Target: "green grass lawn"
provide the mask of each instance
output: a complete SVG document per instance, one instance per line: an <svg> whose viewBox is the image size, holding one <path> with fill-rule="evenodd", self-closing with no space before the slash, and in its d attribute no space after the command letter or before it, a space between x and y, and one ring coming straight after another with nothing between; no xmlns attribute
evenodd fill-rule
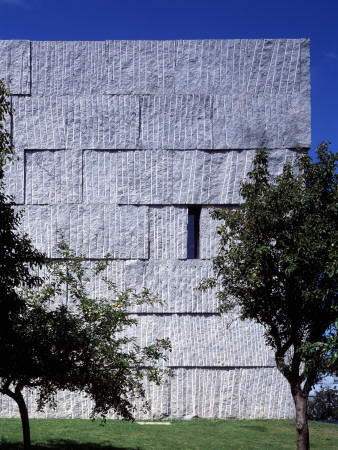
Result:
<svg viewBox="0 0 338 450"><path fill-rule="evenodd" d="M146 425L140 425L136 423L109 420L105 426L100 426L100 421L92 422L88 420L74 419L31 419L31 430L33 449L38 450L44 449L65 450L106 449L209 449L295 449L295 424L293 420L213 420L197 419L189 421L172 420L170 426ZM338 425L315 422L310 422L310 441L312 449L338 449ZM21 422L17 419L0 419L0 449L13 450L22 448Z"/></svg>

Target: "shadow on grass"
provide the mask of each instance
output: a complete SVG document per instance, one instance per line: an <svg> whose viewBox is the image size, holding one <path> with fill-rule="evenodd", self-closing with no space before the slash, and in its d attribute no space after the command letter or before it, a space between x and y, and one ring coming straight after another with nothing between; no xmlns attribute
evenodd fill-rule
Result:
<svg viewBox="0 0 338 450"><path fill-rule="evenodd" d="M251 431L264 432L268 432L267 427L258 425L245 426L241 425L241 428L245 428Z"/></svg>
<svg viewBox="0 0 338 450"><path fill-rule="evenodd" d="M59 439L43 444L32 445L32 450L141 450L141 447L117 447L108 443L102 443L98 444L90 443L79 443L75 441L66 439ZM8 443L3 440L0 444L0 450L23 450L23 444L19 443Z"/></svg>

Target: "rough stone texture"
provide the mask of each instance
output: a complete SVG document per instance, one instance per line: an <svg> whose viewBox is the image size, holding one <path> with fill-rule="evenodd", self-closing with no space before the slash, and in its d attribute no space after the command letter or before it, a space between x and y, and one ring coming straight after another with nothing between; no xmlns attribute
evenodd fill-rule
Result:
<svg viewBox="0 0 338 450"><path fill-rule="evenodd" d="M310 117L308 113L310 109L310 99L307 93L277 94L250 94L241 94L218 96L214 96L213 113L213 145L215 149L252 148L264 147L273 148L303 148L309 146Z"/></svg>
<svg viewBox="0 0 338 450"><path fill-rule="evenodd" d="M202 279L212 276L212 265L211 261L195 260L180 261L174 260L151 260L147 261L133 260L125 261L112 261L106 274L120 289L124 289L129 288L139 292L141 286L147 287L151 293L161 300L164 304L144 305L131 308L131 312L154 314L169 313L193 313L197 314L206 313L217 313L217 302L215 298L215 290L210 290L202 292L195 289ZM104 282L101 281L99 277L94 277L89 284L89 290L92 295L97 298L101 295L107 295L107 290Z"/></svg>
<svg viewBox="0 0 338 450"><path fill-rule="evenodd" d="M60 232L64 233L65 240L71 243L71 248L75 250L77 255L82 255L88 258L102 258L110 252L112 259L148 259L148 207L103 205L99 206L85 205L65 205L52 206L28 205L24 208L25 214L22 221L22 229L30 235L34 247L52 257L57 257L56 246L60 238Z"/></svg>
<svg viewBox="0 0 338 450"><path fill-rule="evenodd" d="M30 57L31 52L30 49L30 41L22 40L7 40L9 41L0 40L0 79L3 79L9 86L11 93L14 94L29 95L31 92Z"/></svg>
<svg viewBox="0 0 338 450"><path fill-rule="evenodd" d="M166 207L151 207L149 220L150 230L149 236L150 258L155 259L169 260L172 259L187 259L187 207L180 207L168 206Z"/></svg>
<svg viewBox="0 0 338 450"><path fill-rule="evenodd" d="M201 292L195 289L202 279L212 276L212 259L218 251L217 224L210 219L208 208L212 206L237 208L242 201L238 191L252 165L255 148L263 146L269 149L271 171L280 174L285 161L295 165L297 155L310 147L310 100L309 39L304 39L253 40L55 42L0 41L0 78L11 81L13 121L8 123L19 160L14 166L6 167L7 192L13 194L18 208L26 208L21 228L30 235L35 246L52 257L58 256L55 248L60 228L77 253L88 258L87 265L92 267L109 252L112 259L104 275L116 283L118 289L132 288L139 291L144 285L164 303L130 308L130 313L139 319L133 331L140 343L146 344L160 337L171 337L173 351L168 362L177 375L167 385L158 387L146 381L145 386L150 406L150 412L143 412L140 404L136 403L136 417L154 419L169 417L186 418L199 417L282 418L293 417L293 407L288 385L275 367L272 351L265 346L262 329L253 323L235 321L235 316L220 316L217 311L217 289ZM35 392L25 392L31 417L89 417L92 404L82 393L58 392L58 409L35 413ZM188 209L190 205L200 206L199 259L187 259ZM105 283L94 275L87 284L93 297L110 296ZM0 396L0 417L18 417L18 411L6 397ZM68 294L56 301L72 304Z"/></svg>
<svg viewBox="0 0 338 450"><path fill-rule="evenodd" d="M20 229L24 232L28 234L34 247L50 256L52 255L52 250L54 243L52 239L52 214L50 206L44 206L24 205L24 214L21 223Z"/></svg>
<svg viewBox="0 0 338 450"><path fill-rule="evenodd" d="M54 247L58 237L58 229L64 232L65 238L71 245L78 255L83 255L89 258L102 258L110 252L112 259L147 259L149 254L148 249L148 207L144 206L138 207L134 206L96 205L62 205L52 207L52 241Z"/></svg>
<svg viewBox="0 0 338 450"><path fill-rule="evenodd" d="M83 199L84 203L93 203L102 204L117 203L118 181L118 173L122 173L122 169L119 164L118 151L112 150L83 150ZM124 180L120 182L124 184Z"/></svg>
<svg viewBox="0 0 338 450"><path fill-rule="evenodd" d="M190 419L199 417L215 419L220 418L263 419L263 418L280 419L291 418L294 414L294 408L288 385L286 381L276 368L180 368L174 369L175 376L168 385L156 386L146 381L144 383L147 397L150 402L150 410L146 412L142 411L138 403L135 416L142 419L161 419L170 418ZM30 418L75 418L80 417L88 419L93 405L83 393L57 392L58 409L49 409L40 413L36 411L36 392L24 392ZM18 417L18 410L13 401L4 396L0 396L0 417ZM109 417L116 419L116 415L112 412Z"/></svg>
<svg viewBox="0 0 338 450"><path fill-rule="evenodd" d="M67 96L62 99L64 109L67 140L67 147L71 148L74 147L85 149L134 149L138 147L139 131L139 105L140 99L136 96L117 96L105 95L91 96L88 95L84 96Z"/></svg>
<svg viewBox="0 0 338 450"><path fill-rule="evenodd" d="M17 97L15 96L13 100L14 115L13 116L13 141L15 148L34 149L64 149L66 146L65 131L65 121L63 103L61 97L47 96Z"/></svg>
<svg viewBox="0 0 338 450"><path fill-rule="evenodd" d="M192 417L257 419L266 418L288 418L293 416L293 406L289 391L289 386L277 369L267 368L236 368L219 370L212 368L202 369L198 368L188 369L182 368L177 370L176 376L171 383L171 416L179 418L194 418Z"/></svg>
<svg viewBox="0 0 338 450"><path fill-rule="evenodd" d="M19 159L13 164L7 164L4 169L5 177L5 190L6 194L14 195L14 200L17 205L25 203L25 177L24 154L24 149L16 147L15 149L16 155Z"/></svg>
<svg viewBox="0 0 338 450"><path fill-rule="evenodd" d="M164 149L212 149L212 97L201 95L163 95L161 96L144 96L140 98L141 106L141 117L140 146L145 149L149 148Z"/></svg>
<svg viewBox="0 0 338 450"><path fill-rule="evenodd" d="M263 93L273 94L298 92L309 88L309 79L304 80L304 75L309 73L309 66L303 66L309 59L307 48L309 44L308 40L293 39L273 40L269 39L249 40L211 40L177 41L176 50L176 93L231 94L239 94L249 92L256 94ZM301 83L305 81L305 86Z"/></svg>
<svg viewBox="0 0 338 450"><path fill-rule="evenodd" d="M32 95L54 96L67 95L79 95L83 94L90 95L101 94L106 93L107 78L105 42L32 42Z"/></svg>
<svg viewBox="0 0 338 450"><path fill-rule="evenodd" d="M172 351L169 355L169 365L176 367L247 367L274 366L273 351L264 345L263 331L262 327L249 321L244 322L236 320L230 325L229 318L223 315L207 314L192 315L188 314L177 314L163 315L157 314L155 315L143 315L138 317L137 331L131 329L125 334L132 336L137 332L138 342L142 345L149 345L157 338L164 338L169 337L172 344Z"/></svg>
<svg viewBox="0 0 338 450"><path fill-rule="evenodd" d="M81 154L67 150L29 150L25 152L25 204L54 204L59 203L63 204L72 203L82 203L82 161Z"/></svg>
<svg viewBox="0 0 338 450"><path fill-rule="evenodd" d="M175 41L107 41L107 48L108 94L165 94L174 93L175 73Z"/></svg>
<svg viewBox="0 0 338 450"><path fill-rule="evenodd" d="M217 226L221 225L221 221L213 220L210 215L210 208L202 207L200 217L200 258L209 260L217 256L218 252L219 238L217 234Z"/></svg>
<svg viewBox="0 0 338 450"><path fill-rule="evenodd" d="M173 203L184 204L195 204L226 205L242 203L239 193L240 183L245 180L247 173L252 167L255 150L207 151L195 150L193 151L173 151ZM285 148L270 150L270 169L273 174L281 174L284 163L294 164L297 156L300 152L297 150L290 150Z"/></svg>
<svg viewBox="0 0 338 450"><path fill-rule="evenodd" d="M172 152L165 150L147 150L143 151L137 150L130 151L86 150L84 154L84 203L106 203L133 204L172 204Z"/></svg>
<svg viewBox="0 0 338 450"><path fill-rule="evenodd" d="M174 153L173 194L173 202L181 204L228 204L239 203L239 197L238 192L240 183L251 166L254 151L246 151L214 152L196 150L194 151L177 151Z"/></svg>

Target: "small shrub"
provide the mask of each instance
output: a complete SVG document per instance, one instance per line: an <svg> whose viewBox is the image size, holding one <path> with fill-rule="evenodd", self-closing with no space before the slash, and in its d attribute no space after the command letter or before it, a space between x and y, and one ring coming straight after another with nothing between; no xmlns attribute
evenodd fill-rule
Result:
<svg viewBox="0 0 338 450"><path fill-rule="evenodd" d="M308 403L308 419L313 420L338 420L338 392L336 388L332 389L328 388L323 388L317 392L313 400Z"/></svg>

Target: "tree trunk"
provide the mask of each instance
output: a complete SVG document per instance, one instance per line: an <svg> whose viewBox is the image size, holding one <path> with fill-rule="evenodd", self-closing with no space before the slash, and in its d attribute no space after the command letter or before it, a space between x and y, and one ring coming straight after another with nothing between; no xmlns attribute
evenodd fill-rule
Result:
<svg viewBox="0 0 338 450"><path fill-rule="evenodd" d="M297 450L307 450L310 448L309 443L309 434L307 418L307 408L308 396L303 393L299 385L295 386L291 386L292 394L295 405L296 413L296 418L297 440Z"/></svg>
<svg viewBox="0 0 338 450"><path fill-rule="evenodd" d="M30 450L31 448L30 428L28 415L28 411L23 397L21 391L16 389L14 398L17 403L18 404L21 418L23 435L24 446L24 450Z"/></svg>
<svg viewBox="0 0 338 450"><path fill-rule="evenodd" d="M16 387L14 392L9 388L10 384L10 381L6 382L4 388L0 392L10 397L15 400L19 408L23 432L24 450L31 450L30 428L28 415L28 411L21 391L23 386L19 384Z"/></svg>

